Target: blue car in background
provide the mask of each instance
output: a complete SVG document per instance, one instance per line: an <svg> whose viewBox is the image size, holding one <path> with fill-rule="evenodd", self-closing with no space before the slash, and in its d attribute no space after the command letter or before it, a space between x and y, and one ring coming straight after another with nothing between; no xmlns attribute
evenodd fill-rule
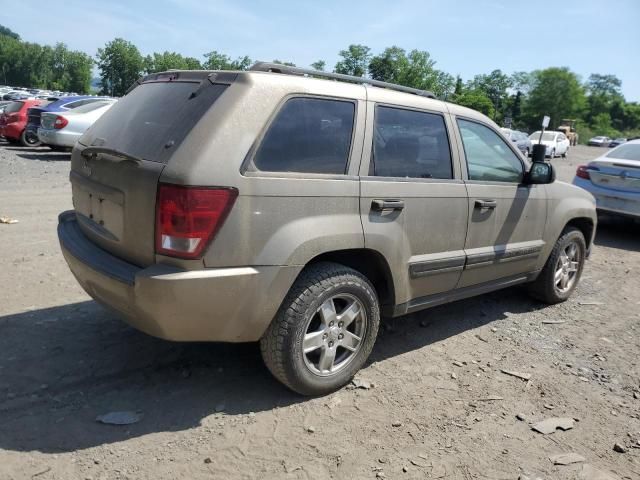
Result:
<svg viewBox="0 0 640 480"><path fill-rule="evenodd" d="M63 97L44 106L34 107L27 110L28 119L26 129L26 135L32 136L38 140L37 131L41 124L41 115L45 112L63 112L98 101L103 100L108 97L101 97L84 95L71 96ZM64 147L50 145L51 150L64 150Z"/></svg>

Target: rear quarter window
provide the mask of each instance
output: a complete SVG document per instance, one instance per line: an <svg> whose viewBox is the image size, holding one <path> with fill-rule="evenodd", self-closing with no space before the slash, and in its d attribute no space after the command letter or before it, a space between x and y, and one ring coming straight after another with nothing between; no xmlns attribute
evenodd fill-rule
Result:
<svg viewBox="0 0 640 480"><path fill-rule="evenodd" d="M355 103L350 101L302 97L288 99L270 125L255 154L251 170L266 172L286 172L324 174L345 174L347 167L351 145L355 114Z"/></svg>

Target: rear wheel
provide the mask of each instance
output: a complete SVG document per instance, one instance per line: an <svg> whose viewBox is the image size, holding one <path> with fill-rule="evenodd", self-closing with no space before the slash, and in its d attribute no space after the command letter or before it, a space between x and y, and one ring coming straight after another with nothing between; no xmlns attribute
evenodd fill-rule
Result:
<svg viewBox="0 0 640 480"><path fill-rule="evenodd" d="M20 137L20 144L23 146L28 147L32 147L39 146L41 143L37 136L30 132L29 132L25 129L22 133Z"/></svg>
<svg viewBox="0 0 640 480"><path fill-rule="evenodd" d="M260 342L262 356L266 365L274 376L292 390L304 395L320 395L332 392L347 384L368 358L376 339L380 320L379 304L375 290L366 277L351 268L339 264L324 262L308 267L295 282L276 315Z"/></svg>
<svg viewBox="0 0 640 480"><path fill-rule="evenodd" d="M569 298L579 281L584 265L586 254L586 243L582 232L574 227L567 227L557 241L543 269L536 280L530 285L529 292L536 298L546 303L553 304L563 302Z"/></svg>

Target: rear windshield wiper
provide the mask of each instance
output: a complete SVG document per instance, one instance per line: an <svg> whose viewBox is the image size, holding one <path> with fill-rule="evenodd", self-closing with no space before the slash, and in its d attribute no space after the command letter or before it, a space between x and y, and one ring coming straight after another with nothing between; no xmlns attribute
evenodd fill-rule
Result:
<svg viewBox="0 0 640 480"><path fill-rule="evenodd" d="M111 148L105 147L90 146L85 148L81 153L82 156L88 159L93 157L94 158L99 154L105 154L117 157L126 160L133 161L137 163L142 163L143 159Z"/></svg>

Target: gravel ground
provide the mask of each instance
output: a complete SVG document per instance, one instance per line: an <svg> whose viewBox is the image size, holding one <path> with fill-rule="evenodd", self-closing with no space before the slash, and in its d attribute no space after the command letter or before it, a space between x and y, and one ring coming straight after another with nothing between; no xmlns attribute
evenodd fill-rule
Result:
<svg viewBox="0 0 640 480"><path fill-rule="evenodd" d="M450 479L640 479L640 298L640 227L624 222L602 221L583 279L572 299L551 308L534 301L518 288L458 302L385 323L368 366L358 375L361 388L347 388L326 397L310 399L294 395L273 380L261 362L257 345L177 344L148 337L122 324L116 316L93 303L75 282L59 252L55 230L58 212L71 208L68 155L0 144L0 215L19 219L19 223L0 227L0 479L224 479L247 478L323 479L327 478ZM560 179L571 180L576 165L603 153L597 148L575 147L567 159L555 159ZM552 417L573 418L573 429L545 435L533 431L529 424ZM103 425L95 417L113 411L130 411L140 415L138 423L125 426ZM570 452L584 457L569 465L554 465L550 456ZM529 382L502 372L513 371L530 376ZM625 453L614 451L616 442Z"/></svg>

